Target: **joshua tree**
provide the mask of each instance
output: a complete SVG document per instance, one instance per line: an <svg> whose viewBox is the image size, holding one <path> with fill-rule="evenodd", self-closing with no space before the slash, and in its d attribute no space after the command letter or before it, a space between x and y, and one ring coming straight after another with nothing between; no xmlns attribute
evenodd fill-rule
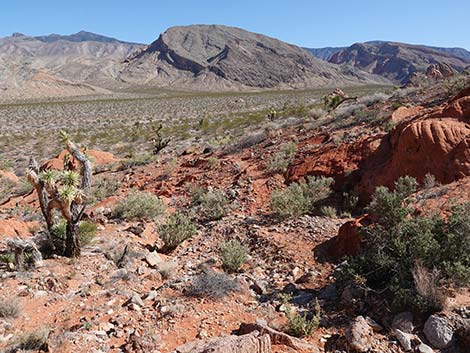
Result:
<svg viewBox="0 0 470 353"><path fill-rule="evenodd" d="M70 155L66 155L64 159L64 170L60 171L50 170L40 171L37 163L34 158L30 159L29 167L27 175L29 181L37 191L41 210L45 219L49 233L52 237L55 222L53 212L56 208L66 221L66 236L64 250L64 255L68 257L78 257L80 254L80 247L78 235L79 231L79 223L83 215L86 205L86 194L91 184L91 174L92 176L91 164L86 155L76 144L71 141L65 132L60 132L61 139L65 144L66 148Z"/></svg>
<svg viewBox="0 0 470 353"><path fill-rule="evenodd" d="M163 128L163 126L160 122L158 125L156 124L152 126L152 129L155 135L153 139L152 137L152 142L154 146L153 150L153 154L156 155L162 150L169 144L170 140L169 138L164 138L162 135L161 131Z"/></svg>

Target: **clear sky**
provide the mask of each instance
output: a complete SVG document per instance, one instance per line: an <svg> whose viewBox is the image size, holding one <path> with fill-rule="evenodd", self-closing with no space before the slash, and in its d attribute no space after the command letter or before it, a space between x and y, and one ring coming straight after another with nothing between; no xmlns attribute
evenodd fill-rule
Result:
<svg viewBox="0 0 470 353"><path fill-rule="evenodd" d="M0 38L16 32L32 35L41 35L53 33L69 34L85 30L110 36L129 41L149 43L156 39L161 32L170 26L193 24L225 24L272 36L293 44L309 47L342 46L369 40L389 40L428 45L470 48L470 0L349 0L228 0L124 0L0 0Z"/></svg>

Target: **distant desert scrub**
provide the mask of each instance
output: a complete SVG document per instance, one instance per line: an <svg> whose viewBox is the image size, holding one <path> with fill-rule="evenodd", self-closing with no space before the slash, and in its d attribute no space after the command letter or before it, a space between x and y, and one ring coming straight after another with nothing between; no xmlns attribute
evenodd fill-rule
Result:
<svg viewBox="0 0 470 353"><path fill-rule="evenodd" d="M117 203L114 209L114 215L118 218L130 220L143 219L153 219L165 213L166 208L162 200L153 194L147 192L137 191L131 191L126 197L119 201Z"/></svg>

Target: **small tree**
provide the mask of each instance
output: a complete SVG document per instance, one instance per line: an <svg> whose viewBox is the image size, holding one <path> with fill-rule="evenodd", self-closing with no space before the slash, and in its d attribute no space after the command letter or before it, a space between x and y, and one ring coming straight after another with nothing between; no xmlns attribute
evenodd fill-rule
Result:
<svg viewBox="0 0 470 353"><path fill-rule="evenodd" d="M86 204L86 196L91 184L91 177L92 173L91 164L86 155L76 144L71 141L66 133L61 130L60 137L65 144L66 150L70 153L64 159L64 170L60 171L48 170L40 172L38 164L34 158L30 158L29 168L26 176L37 192L41 210L45 219L50 236L53 234L53 229L55 222L53 211L58 210L66 221L66 235L65 240L64 255L68 257L76 257L80 256L79 230L79 223L85 210Z"/></svg>

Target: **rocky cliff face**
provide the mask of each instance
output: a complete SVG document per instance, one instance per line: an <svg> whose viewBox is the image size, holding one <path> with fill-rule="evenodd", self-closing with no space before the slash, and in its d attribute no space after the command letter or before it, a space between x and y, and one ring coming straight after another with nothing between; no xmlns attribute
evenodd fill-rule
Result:
<svg viewBox="0 0 470 353"><path fill-rule="evenodd" d="M469 63L470 59L466 58L461 54L456 55L454 51L423 46L400 43L388 42L372 42L370 43L358 43L337 52L330 57L329 62L337 64L349 64L364 71L382 76L403 84L408 82L415 72L425 72L430 65L441 63L448 66L457 71L462 71Z"/></svg>
<svg viewBox="0 0 470 353"><path fill-rule="evenodd" d="M333 84L348 84L385 81L380 78L355 70L344 71L340 68L315 58L300 48L263 35L253 33L237 28L214 25L193 25L195 26L173 27L166 31L153 43L139 54L129 60L121 78L128 82L142 81L156 85L172 84L192 86L198 85L204 89L210 89L214 86L250 87L263 88L290 88L319 86Z"/></svg>

